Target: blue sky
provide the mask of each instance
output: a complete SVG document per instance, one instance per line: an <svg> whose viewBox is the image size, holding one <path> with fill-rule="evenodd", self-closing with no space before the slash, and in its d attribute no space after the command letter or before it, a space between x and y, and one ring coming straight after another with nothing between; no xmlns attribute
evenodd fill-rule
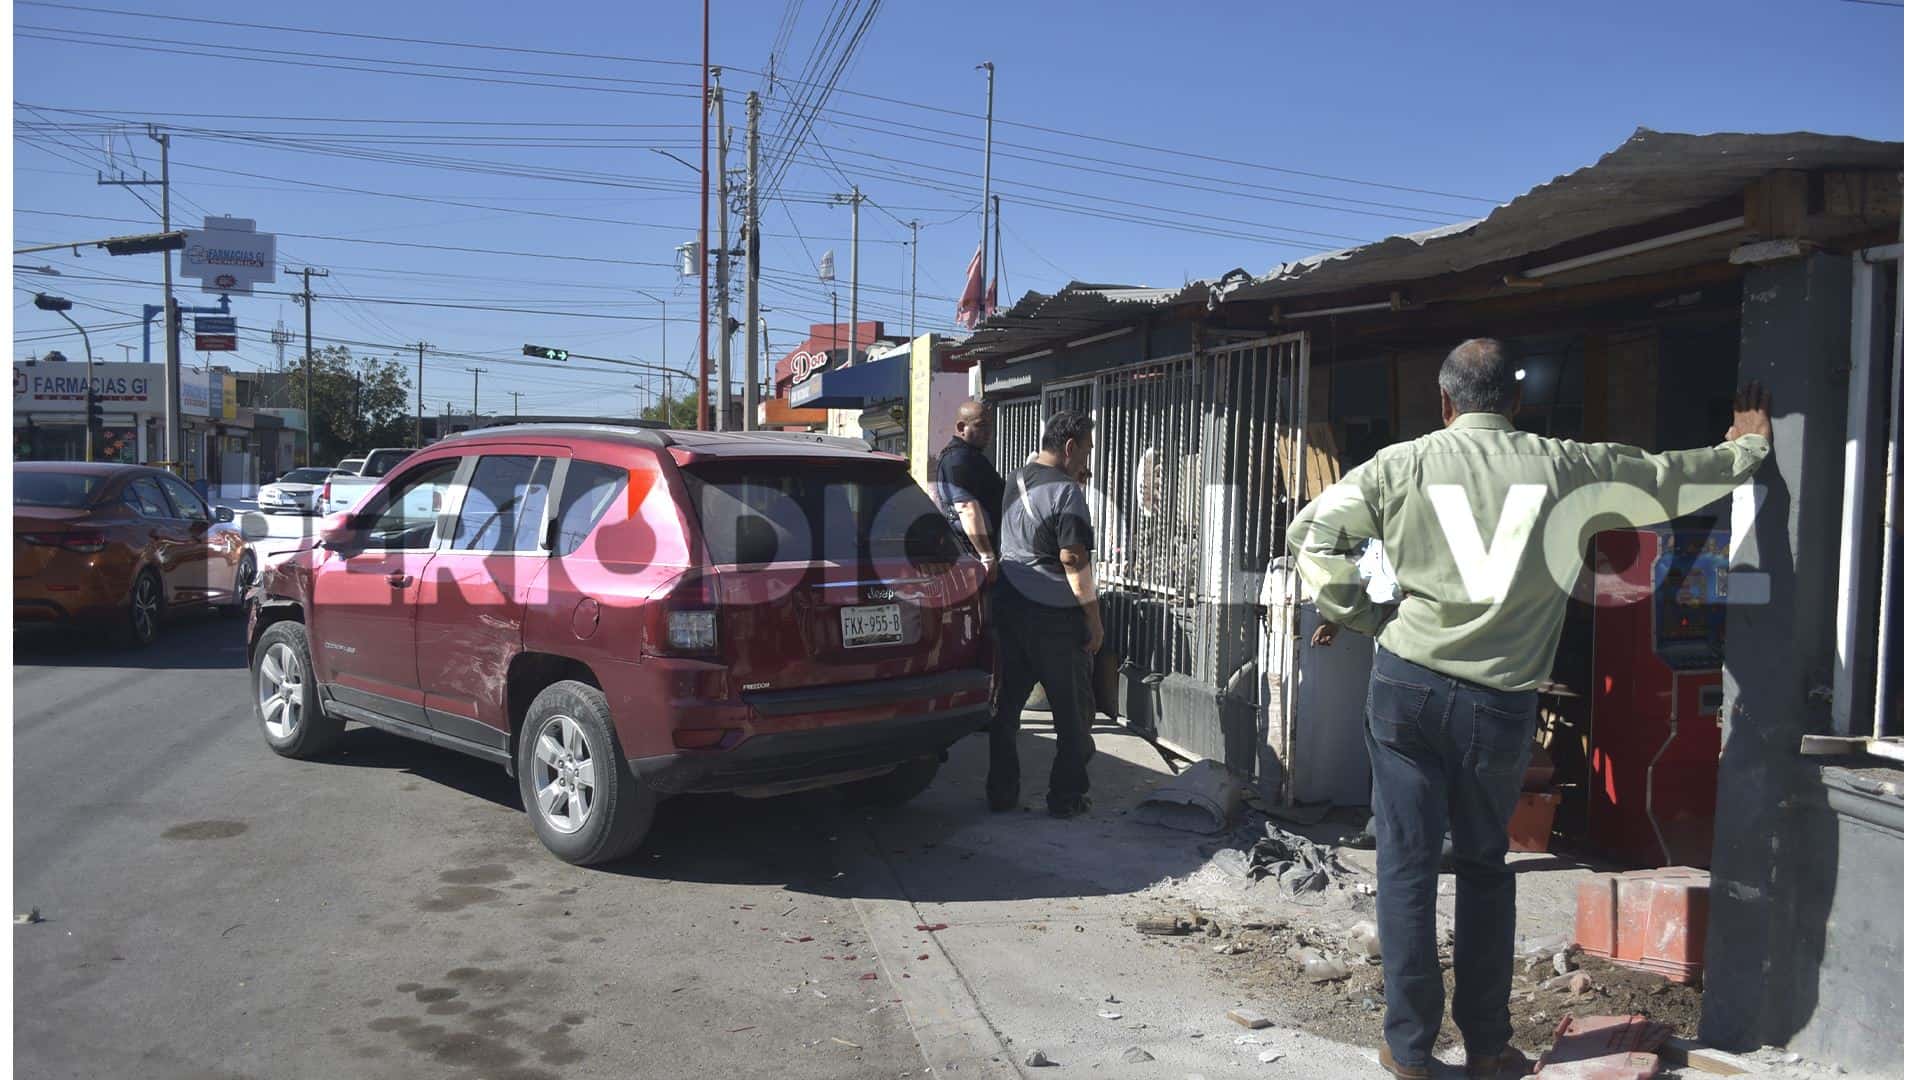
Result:
<svg viewBox="0 0 1920 1080"><path fill-rule="evenodd" d="M981 60L997 66L995 179L1003 210L1004 298L1080 280L1170 285L1475 216L1535 184L1591 162L1642 126L1684 132L1809 130L1894 140L1903 136L1901 11L1842 0L1650 3L1148 5L1128 2L926 4L882 2L765 209L766 306L776 360L830 310L812 261L833 250L845 318L849 213L827 199L856 181L872 201L862 215L862 316L908 329L908 221L920 219L918 327L952 330L952 306L978 235ZM175 221L195 224L203 211L254 218L280 238L282 262L328 267L314 333L380 357L428 340L427 409L467 406L480 365L482 410L523 411L619 413L633 409L635 375L597 364L543 367L518 355L523 342L658 362L661 307L635 289L668 300L667 363L687 368L694 353L695 287L674 270L674 246L692 238L699 213L694 173L665 154L697 160L698 4L269 3L231 9L95 0L103 8L372 35L346 38L18 3L15 7L15 246L138 231L157 218L130 190L95 183L99 170L158 173L146 121L174 131ZM741 165L747 89L767 90L766 69L782 37L762 143L769 161L781 159L781 127L842 51L818 47L867 12L869 0L714 0L713 44ZM103 360L140 341L127 313L158 300L158 260L54 253L14 261L61 268L60 279L15 273L15 357L76 347L21 289L47 285L75 299ZM271 367L276 318L298 331L302 311L282 295L235 301L245 332L235 366ZM391 40L412 38L578 54L536 55Z"/></svg>

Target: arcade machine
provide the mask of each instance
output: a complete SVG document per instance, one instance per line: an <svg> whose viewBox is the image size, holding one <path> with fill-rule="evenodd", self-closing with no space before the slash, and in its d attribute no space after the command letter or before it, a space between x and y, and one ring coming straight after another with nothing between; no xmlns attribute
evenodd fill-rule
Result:
<svg viewBox="0 0 1920 1080"><path fill-rule="evenodd" d="M1684 520L1660 527L1603 532L1595 538L1587 838L1596 849L1629 866L1708 866L1711 855L1721 733L1722 674L1729 556L1727 531L1706 522Z"/></svg>

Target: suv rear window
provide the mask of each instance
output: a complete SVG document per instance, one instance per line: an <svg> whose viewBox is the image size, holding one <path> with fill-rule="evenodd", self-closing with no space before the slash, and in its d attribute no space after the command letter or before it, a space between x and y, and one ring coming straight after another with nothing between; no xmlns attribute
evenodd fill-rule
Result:
<svg viewBox="0 0 1920 1080"><path fill-rule="evenodd" d="M713 563L763 565L772 562L822 560L841 564L900 557L952 562L960 554L949 525L909 474L898 465L832 462L749 461L697 463L683 468Z"/></svg>

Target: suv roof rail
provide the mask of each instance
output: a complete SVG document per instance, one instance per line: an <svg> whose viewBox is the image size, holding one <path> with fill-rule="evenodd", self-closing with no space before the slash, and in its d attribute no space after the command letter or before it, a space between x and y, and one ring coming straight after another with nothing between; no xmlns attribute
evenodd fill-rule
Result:
<svg viewBox="0 0 1920 1080"><path fill-rule="evenodd" d="M695 448L720 444L736 444L762 441L785 445L802 443L870 453L874 450L866 441L853 437L828 435L814 432L777 431L722 432L677 429L659 432L667 445Z"/></svg>
<svg viewBox="0 0 1920 1080"><path fill-rule="evenodd" d="M439 441L461 440L480 437L512 439L524 436L597 436L657 448L677 446L692 450L749 445L760 443L786 448L804 444L862 453L875 453L875 449L862 439L809 432L776 431L720 432L619 425L609 423L552 422L491 426L450 433Z"/></svg>
<svg viewBox="0 0 1920 1080"><path fill-rule="evenodd" d="M599 423L526 423L483 427L448 433L437 440L442 442L480 437L511 439L531 435L573 436L592 435L619 439L650 447L660 447L668 444L662 438L664 432L656 428Z"/></svg>

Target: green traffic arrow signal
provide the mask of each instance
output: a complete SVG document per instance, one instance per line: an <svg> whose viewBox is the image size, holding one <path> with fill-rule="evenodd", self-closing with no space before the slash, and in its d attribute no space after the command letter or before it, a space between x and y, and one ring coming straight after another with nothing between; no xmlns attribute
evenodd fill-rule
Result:
<svg viewBox="0 0 1920 1080"><path fill-rule="evenodd" d="M570 355L567 350L528 344L522 346L524 355L555 361L566 361Z"/></svg>

